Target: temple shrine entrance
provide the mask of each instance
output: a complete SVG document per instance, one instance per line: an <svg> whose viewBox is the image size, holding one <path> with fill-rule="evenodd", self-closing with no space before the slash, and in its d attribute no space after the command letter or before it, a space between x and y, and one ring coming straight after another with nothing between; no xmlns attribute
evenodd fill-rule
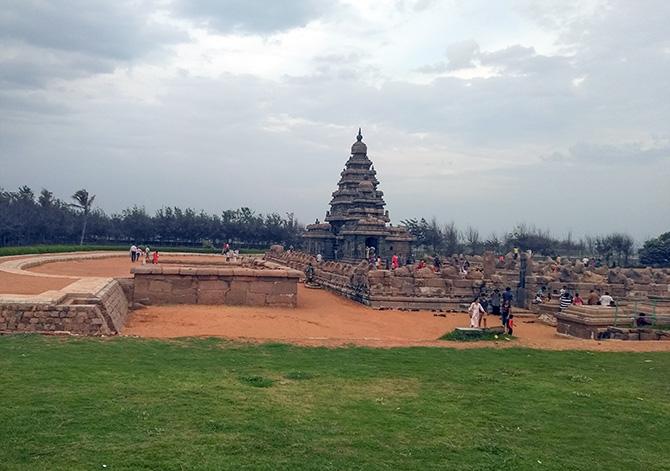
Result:
<svg viewBox="0 0 670 471"><path fill-rule="evenodd" d="M365 240L365 246L374 248L375 252L375 254L379 255L379 243L378 238L374 237L367 237Z"/></svg>

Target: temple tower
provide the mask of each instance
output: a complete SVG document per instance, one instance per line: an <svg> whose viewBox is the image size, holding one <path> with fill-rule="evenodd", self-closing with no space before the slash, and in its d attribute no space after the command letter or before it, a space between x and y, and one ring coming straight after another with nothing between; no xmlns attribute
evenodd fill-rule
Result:
<svg viewBox="0 0 670 471"><path fill-rule="evenodd" d="M321 253L325 259L335 259L353 262L365 258L369 247L374 247L376 254L384 258L389 257L395 254L405 258L410 254L413 238L404 227L394 227L387 225L390 221L388 211L384 210L385 204L382 191L378 190L379 182L373 165L367 154L367 148L360 129L351 150L351 154L341 174L337 190L333 192L329 210L326 214L325 222L309 225L305 234L305 250L313 254Z"/></svg>

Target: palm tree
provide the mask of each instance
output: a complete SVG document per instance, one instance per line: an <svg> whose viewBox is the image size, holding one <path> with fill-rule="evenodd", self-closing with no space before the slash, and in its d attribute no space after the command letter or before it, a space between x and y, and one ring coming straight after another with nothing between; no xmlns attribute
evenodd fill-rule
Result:
<svg viewBox="0 0 670 471"><path fill-rule="evenodd" d="M72 195L72 199L76 202L70 205L74 207L82 210L83 220L83 225L81 234L80 245L81 247L83 244L87 223L88 216L90 212L93 203L95 199L96 195L90 196L89 195L88 191L84 189L79 189L76 193Z"/></svg>

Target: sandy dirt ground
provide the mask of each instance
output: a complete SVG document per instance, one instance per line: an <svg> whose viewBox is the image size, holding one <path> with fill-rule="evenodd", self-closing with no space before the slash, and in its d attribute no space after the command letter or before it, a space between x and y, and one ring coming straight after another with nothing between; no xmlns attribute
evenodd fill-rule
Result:
<svg viewBox="0 0 670 471"><path fill-rule="evenodd" d="M323 290L309 289L299 286L299 304L296 309L223 306L155 306L136 311L131 316L122 335L158 338L213 336L255 342L279 341L312 346L341 346L350 344L377 347L420 346L437 346L457 348L505 348L515 346L559 350L573 349L601 351L670 351L670 342L637 342L609 341L603 342L567 338L557 335L554 328L535 322L530 318L517 318L516 340L489 342L459 342L437 341L438 337L456 328L468 325L468 316L462 313L447 313L445 317L439 317L430 312L377 311ZM489 325L499 325L498 318L489 316Z"/></svg>
<svg viewBox="0 0 670 471"><path fill-rule="evenodd" d="M548 349L574 349L600 351L670 351L670 342L598 341L567 338L557 335L554 328L535 322L530 318L517 318L516 340L508 341L466 343L441 341L436 339L456 327L469 325L466 314L448 312L444 318L428 312L377 311L323 290L306 289L300 284L298 308L293 309L226 306L155 306L133 312L124 330L123 335L157 338L171 338L195 336L215 336L253 342L276 341L315 346L338 346L351 344L378 347L409 346L443 346L455 348L504 348L514 346ZM52 275L129 277L132 264L125 256L105 259L57 262L31 268L32 272ZM72 279L9 274L0 271L0 293L34 294L53 289L60 289L77 280ZM193 257L200 262L206 259L221 261L221 256ZM498 325L497 318L489 317L489 325ZM183 261L187 259L174 257Z"/></svg>
<svg viewBox="0 0 670 471"><path fill-rule="evenodd" d="M65 278L50 278L25 275L18 275L2 272L0 270L0 294L38 294L50 290L59 290L77 280Z"/></svg>

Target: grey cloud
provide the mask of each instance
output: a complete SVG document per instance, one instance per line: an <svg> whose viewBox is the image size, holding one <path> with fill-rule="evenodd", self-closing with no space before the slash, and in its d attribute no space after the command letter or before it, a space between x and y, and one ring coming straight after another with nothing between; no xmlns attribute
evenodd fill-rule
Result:
<svg viewBox="0 0 670 471"><path fill-rule="evenodd" d="M455 70L473 67L475 65L474 60L479 56L479 45L473 40L468 40L451 44L447 48L446 54L449 62L448 65L450 70Z"/></svg>
<svg viewBox="0 0 670 471"><path fill-rule="evenodd" d="M18 40L42 48L91 54L111 59L128 61L138 57L160 45L185 39L183 33L166 29L151 23L148 18L155 4L148 0L136 2L127 1L107 2L92 2L88 0L76 0L47 2L35 0L5 0L0 15L0 38L7 40Z"/></svg>
<svg viewBox="0 0 670 471"><path fill-rule="evenodd" d="M476 67L475 61L479 59L480 51L478 43L473 40L467 40L450 44L446 50L446 56L448 60L422 66L416 69L417 72L429 74L440 74L445 72Z"/></svg>
<svg viewBox="0 0 670 471"><path fill-rule="evenodd" d="M267 34L304 26L311 21L320 17L330 9L333 2L326 0L290 0L276 1L254 0L175 0L172 7L176 14L196 19L212 29L225 33L234 32Z"/></svg>
<svg viewBox="0 0 670 471"><path fill-rule="evenodd" d="M606 166L637 165L649 165L657 162L661 160L670 158L670 145L664 144L653 147L644 146L640 143L629 143L617 145L609 145L581 142L570 147L568 153L555 152L541 158L549 162L602 165Z"/></svg>

